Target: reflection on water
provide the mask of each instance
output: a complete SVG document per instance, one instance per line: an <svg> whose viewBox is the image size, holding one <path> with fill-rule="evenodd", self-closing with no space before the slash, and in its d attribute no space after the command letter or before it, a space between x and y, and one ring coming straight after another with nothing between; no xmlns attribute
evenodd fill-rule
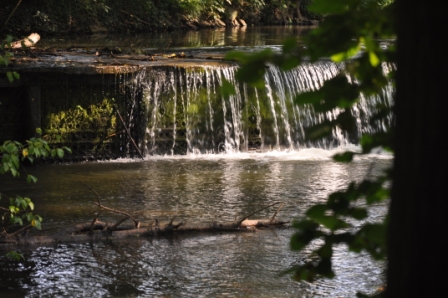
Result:
<svg viewBox="0 0 448 298"><path fill-rule="evenodd" d="M289 228L241 234L200 234L165 238L143 239L123 242L62 244L50 247L40 247L26 252L27 261L22 264L6 263L1 251L0 256L0 295L22 292L29 297L161 297L353 297L357 291L371 292L382 283L381 276L384 266L382 262L374 262L367 256L348 253L344 247L335 248L334 260L337 278L333 280L320 280L312 284L294 282L287 276L279 276L280 272L303 260L307 255L289 251L289 239L293 231ZM154 218L165 219L175 216L190 221L233 220L275 201L286 202L279 216L283 219L299 218L310 204L323 200L328 193L341 188L350 180L360 180L365 176L370 166L374 163L372 175L377 175L391 163L390 157L373 156L348 164L335 163L328 159L328 152L321 150L310 154L311 149L287 154L248 154L177 157L151 157L144 161L129 161L48 166L42 165L27 170L40 179L36 185L27 185L14 178L0 181L0 188L6 193L18 193L31 196L37 205L37 213L44 217L44 234L74 223L91 220L97 210L91 203L97 197L81 183L85 183L94 188L102 197L105 205L131 212L144 221ZM383 217L386 206L377 206L371 210L371 221ZM265 211L259 216L268 217L273 211Z"/></svg>
<svg viewBox="0 0 448 298"><path fill-rule="evenodd" d="M281 45L286 38L293 36L299 38L310 31L310 27L290 26L270 26L268 27L219 28L217 29L204 29L196 31L185 31L163 32L129 35L98 35L78 37L70 37L65 39L57 38L43 38L38 45L40 47L56 47L60 48L79 47L101 48L106 47L114 47L140 49L156 49L168 51L174 48L224 47L246 46L247 47L258 46Z"/></svg>

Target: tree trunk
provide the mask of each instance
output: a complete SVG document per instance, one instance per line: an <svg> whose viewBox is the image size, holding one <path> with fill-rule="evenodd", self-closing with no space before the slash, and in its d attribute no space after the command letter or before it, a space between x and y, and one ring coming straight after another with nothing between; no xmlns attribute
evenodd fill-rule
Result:
<svg viewBox="0 0 448 298"><path fill-rule="evenodd" d="M445 284L448 277L448 234L447 230L448 196L448 156L443 141L446 135L448 123L445 117L448 106L448 98L445 85L446 77L441 75L448 67L448 57L443 43L447 34L439 32L448 28L444 9L435 0L414 5L404 0L396 0L396 6L398 62L396 108L395 155L388 246L388 258L387 297L448 297L448 288Z"/></svg>
<svg viewBox="0 0 448 298"><path fill-rule="evenodd" d="M298 23L299 22L305 19L302 15L300 9L301 4L302 0L297 0L299 1L296 1L297 19Z"/></svg>

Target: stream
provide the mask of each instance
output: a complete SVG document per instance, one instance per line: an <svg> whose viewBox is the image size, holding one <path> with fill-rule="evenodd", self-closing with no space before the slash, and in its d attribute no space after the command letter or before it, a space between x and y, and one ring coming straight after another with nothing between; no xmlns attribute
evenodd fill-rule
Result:
<svg viewBox="0 0 448 298"><path fill-rule="evenodd" d="M141 101L147 104L144 124L146 157L142 160L125 158L105 161L70 163L65 160L52 164L41 164L27 167L26 171L38 178L37 184L26 184L24 172L19 179L3 175L0 181L0 191L9 196L29 196L36 205L35 213L43 217L42 230L29 233L47 235L79 223L90 222L100 210L93 203L98 198L85 184L100 194L103 205L128 212L145 224L155 219L163 221L173 218L189 222L233 221L275 202L284 202L284 207L276 217L283 220L301 219L309 206L325 201L328 194L345 188L349 182L377 177L392 165L393 156L380 150L358 158L347 164L334 162L331 157L342 150L360 150L354 144L362 133L381 130L387 123L366 126L375 108L362 102L351 111L359 123L354 138L335 130L331 138L321 143L306 143L304 137L304 127L335 118L340 111L317 117L310 108L300 109L293 105L293 98L299 92L316 89L339 71L340 67L328 61L308 64L280 76L278 69L270 67L265 77L267 94L263 95L242 86L243 91L226 101L220 98L217 91L223 77L233 84L235 67L202 66L185 70L174 67L163 71L155 70L140 73L133 84L142 90ZM68 243L46 246L19 248L26 260L19 262L7 261L6 250L0 250L0 297L310 297L355 297L357 292L371 293L384 284L385 261L373 261L366 253L354 254L343 245L334 247L333 266L336 275L334 279L319 279L313 283L297 282L283 271L308 259L310 252L320 243L313 243L300 252L290 251L289 242L294 230L289 227L278 229L264 229L248 233L203 233L99 242ZM41 47L80 48L94 52L99 47L139 48L163 52L197 49L201 51L258 50L267 47L280 48L281 41L290 36L300 39L309 29L292 27L277 27L206 30L184 33L162 33L147 35L112 37L101 35L77 39L47 39L40 42ZM388 202L369 207L368 222L379 222L385 217ZM104 221L117 221L119 216L103 211L98 218ZM391 103L391 86L377 102ZM251 218L268 218L276 211L270 208ZM364 222L353 222L354 229Z"/></svg>
<svg viewBox="0 0 448 298"><path fill-rule="evenodd" d="M367 254L353 254L342 246L336 247L333 259L336 278L331 280L321 279L314 283L294 282L290 276L279 273L306 259L311 247L300 253L289 250L289 240L293 232L291 228L262 230L253 233L231 234L226 233L210 234L204 233L98 243L74 243L23 249L26 261L18 263L7 262L4 256L6 252L0 252L0 294L19 293L28 297L290 297L354 297L357 291L372 293L383 283L384 262L373 261ZM38 177L38 183L30 186L20 179L2 179L0 185L5 194L17 192L32 197L36 205L36 213L44 218L42 235L70 225L91 220L99 210L93 204L97 196L82 184L87 184L100 194L104 205L130 212L143 222L156 218L164 221L173 217L188 221L210 222L215 219L234 220L273 202L281 201L286 204L277 217L284 219L300 218L310 205L323 201L328 193L342 188L350 181L363 179L371 167L373 177L391 165L391 156L383 153L369 155L350 164L334 163L330 158L334 151L318 149L305 149L301 151L177 156L151 156L142 161L126 159L109 162L56 165L41 165L29 168L28 172ZM386 204L370 208L368 221L374 222L382 219L386 211ZM99 219L118 220L116 215L105 213ZM262 211L259 217L270 217L275 210Z"/></svg>

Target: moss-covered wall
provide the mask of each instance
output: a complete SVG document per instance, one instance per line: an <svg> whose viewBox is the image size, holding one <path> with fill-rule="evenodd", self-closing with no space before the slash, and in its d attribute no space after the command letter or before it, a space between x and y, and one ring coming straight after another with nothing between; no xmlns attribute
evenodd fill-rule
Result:
<svg viewBox="0 0 448 298"><path fill-rule="evenodd" d="M35 98L31 98L31 88L25 84L31 80L36 84L36 77L24 78L20 81L25 85L16 87L0 88L0 142L7 140L13 140L24 141L34 136L35 126L40 126L44 137L52 146L68 146L74 153L65 157L69 160L78 161L104 159L110 159L137 155L137 150L131 143L124 125L118 116L117 109L120 113L127 127L138 144L142 146L144 133L141 127L143 119L137 115L143 108L141 100L141 92L126 83L127 77L122 75L112 78L99 75L91 76L46 74L40 85L36 88L39 92L37 100L40 102L38 107L32 107L30 103ZM32 123L32 118L39 118L37 123Z"/></svg>
<svg viewBox="0 0 448 298"><path fill-rule="evenodd" d="M11 88L3 88L0 97L2 104L0 111L0 142L9 139L24 140L34 135L33 125L42 129L43 135L52 145L70 147L74 153L67 158L76 161L104 159L112 159L120 157L138 157L139 153L131 140L126 128L128 128L132 137L143 154L185 154L189 150L199 150L203 153L223 151L225 142L234 142L233 148L237 150L249 150L260 149L261 145L274 146L277 142L277 138L284 138L286 133L280 119L283 110L274 92L272 99L267 97L267 93L244 87L234 82L239 95L230 98L224 97L220 91L219 78L222 74L219 67L156 66L138 73L123 75L90 75L68 74L60 75L53 73L26 75L20 81L26 86ZM38 92L39 108L32 108L31 92ZM287 106L288 118L294 118L292 107ZM31 82L40 86L31 88L27 84ZM32 119L39 113L38 121ZM279 143L284 144L286 140L279 139ZM118 116L117 109L123 119Z"/></svg>
<svg viewBox="0 0 448 298"><path fill-rule="evenodd" d="M133 114L140 112L141 106L139 92L124 83L117 78L116 84L108 85L61 84L42 87L42 131L53 142L70 147L73 151L76 158L85 159L107 159L120 157L133 156L137 153L131 142L121 119L118 117L117 108L137 144L142 142L142 134L139 122L139 117Z"/></svg>

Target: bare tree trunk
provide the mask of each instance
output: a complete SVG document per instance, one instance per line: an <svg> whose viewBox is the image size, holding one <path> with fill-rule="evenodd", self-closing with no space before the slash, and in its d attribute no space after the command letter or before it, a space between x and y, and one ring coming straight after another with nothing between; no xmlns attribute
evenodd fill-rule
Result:
<svg viewBox="0 0 448 298"><path fill-rule="evenodd" d="M297 21L299 22L305 19L302 15L300 9L301 4L302 0L297 0L296 3L297 17Z"/></svg>

